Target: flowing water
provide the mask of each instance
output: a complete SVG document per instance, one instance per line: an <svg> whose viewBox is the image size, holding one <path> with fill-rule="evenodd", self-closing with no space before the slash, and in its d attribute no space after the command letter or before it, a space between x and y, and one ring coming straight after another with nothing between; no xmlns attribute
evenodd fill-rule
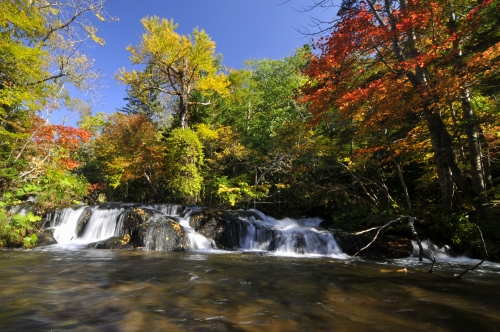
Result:
<svg viewBox="0 0 500 332"><path fill-rule="evenodd" d="M324 257L282 257L263 253L166 252L131 250L69 250L54 246L30 251L0 251L0 331L304 331L355 331L380 330L406 331L423 330L444 331L500 331L500 265L489 263L470 273L462 280L453 279L452 275L461 271L466 265L456 262L439 266L434 274L425 273L427 266L412 259L395 261L345 261ZM403 267L407 267L407 272L395 272Z"/></svg>
<svg viewBox="0 0 500 332"><path fill-rule="evenodd" d="M330 235L316 228L317 220L276 220L255 212L250 213L238 227L240 249L233 251L216 250L212 241L189 229L189 215L169 207L151 207L165 214L176 215L188 234L193 250L181 252L166 252L150 250L106 250L86 249L82 244L91 240L114 235L121 221L119 209L82 208L60 211L53 216L48 226L56 227L54 233L60 244L28 250L0 250L0 331L325 331L411 331L422 330L445 331L500 331L500 264L487 262L458 280L452 276L479 261L463 258L451 258L440 252L438 265L433 274L426 273L431 264L412 258L393 260L347 259ZM91 212L85 232L79 236L75 226L87 213Z"/></svg>

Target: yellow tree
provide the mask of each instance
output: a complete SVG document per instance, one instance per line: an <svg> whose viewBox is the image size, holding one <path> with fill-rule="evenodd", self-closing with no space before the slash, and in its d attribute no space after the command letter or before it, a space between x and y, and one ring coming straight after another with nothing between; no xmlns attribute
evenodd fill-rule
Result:
<svg viewBox="0 0 500 332"><path fill-rule="evenodd" d="M145 31L139 46L128 46L127 50L131 52L131 58L132 64L141 64L146 66L146 70L140 71L134 70L129 72L123 69L117 74L117 79L129 85L138 90L140 94L155 90L159 91L166 97L173 96L178 99L178 107L177 114L181 128L187 128L189 119L189 106L195 104L209 104L209 102L192 101L192 93L197 91L203 94L209 92L227 93L228 81L224 74L219 73L218 59L215 55L215 44L204 30L194 29L192 35L180 35L175 31L178 25L172 21L153 16L144 18L141 22Z"/></svg>

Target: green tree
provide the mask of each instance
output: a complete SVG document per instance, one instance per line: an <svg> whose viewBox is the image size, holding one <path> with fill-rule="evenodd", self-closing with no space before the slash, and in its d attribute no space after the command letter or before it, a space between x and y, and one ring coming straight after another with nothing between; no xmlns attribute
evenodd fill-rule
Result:
<svg viewBox="0 0 500 332"><path fill-rule="evenodd" d="M141 22L145 30L141 42L138 46L128 46L127 50L131 52L131 63L146 65L146 70L127 72L124 68L117 74L117 78L122 82L132 86L141 96L151 91L156 90L167 96L174 96L178 101L178 107L177 112L180 128L187 128L190 114L190 106L201 103L191 98L194 91L202 92L215 91L223 94L226 93L228 83L224 75L220 73L217 58L215 54L215 44L204 30L194 29L192 35L182 36L175 32L178 25L171 21L154 16L143 18ZM209 104L208 100L202 104Z"/></svg>
<svg viewBox="0 0 500 332"><path fill-rule="evenodd" d="M156 125L150 118L143 114L137 114L128 116L118 113L113 113L105 124L101 134L91 143L95 159L89 161L91 167L87 167L81 171L94 179L94 183L102 181L112 190L108 192L108 198L129 201L147 201L160 200L164 194L163 188L165 184L165 149ZM97 174L93 173L97 170Z"/></svg>
<svg viewBox="0 0 500 332"><path fill-rule="evenodd" d="M178 198L189 203L195 203L197 200L202 188L203 180L201 173L201 167L204 161L204 157L202 149L202 145L196 133L189 129L176 128L170 133L166 139L166 146L167 150L166 154L168 187L174 194Z"/></svg>
<svg viewBox="0 0 500 332"><path fill-rule="evenodd" d="M79 50L81 43L90 38L102 45L103 41L96 34L97 30L91 21L96 17L100 20L110 19L104 11L105 0L79 0L75 1L35 0L6 0L1 2L0 21L0 194L0 215L8 217L2 219L2 230L10 234L21 234L21 237L9 237L9 241L0 240L0 245L19 246L34 228L35 218L7 214L6 207L18 204L28 195L36 195L36 204L41 212L59 205L71 204L83 195L87 186L87 181L71 172L78 163L75 152L88 137L88 132L67 126L53 125L40 117L42 112L50 114L64 103L68 105L74 104L65 87L66 83L92 93L99 75L92 67L92 62Z"/></svg>

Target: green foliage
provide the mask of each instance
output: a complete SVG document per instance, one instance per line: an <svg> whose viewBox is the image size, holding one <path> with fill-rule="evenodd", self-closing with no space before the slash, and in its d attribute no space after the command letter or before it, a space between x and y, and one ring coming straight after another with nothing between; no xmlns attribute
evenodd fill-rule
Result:
<svg viewBox="0 0 500 332"><path fill-rule="evenodd" d="M37 224L42 219L38 216L35 216L32 212L24 213L12 213L12 208L8 209L5 202L0 202L0 247L14 247L23 246L27 248L35 247L37 240L37 236L32 232Z"/></svg>
<svg viewBox="0 0 500 332"><path fill-rule="evenodd" d="M252 201L252 200L265 198L269 191L269 186L249 184L249 181L244 174L242 176L230 179L226 175L215 179L213 183L217 188L216 195L223 204L229 204L232 208L238 203L247 203Z"/></svg>
<svg viewBox="0 0 500 332"><path fill-rule="evenodd" d="M94 115L89 112L87 112L83 114L82 113L80 121L78 122L79 128L81 128L89 131L94 134L92 135L97 135L101 132L104 127L106 123L107 117L106 113L102 112L99 112Z"/></svg>
<svg viewBox="0 0 500 332"><path fill-rule="evenodd" d="M88 182L84 176L72 174L66 171L58 170L50 170L39 180L39 188L40 190L36 197L36 202L46 209L52 209L60 207L73 205L75 201L79 201L86 194L88 186Z"/></svg>
<svg viewBox="0 0 500 332"><path fill-rule="evenodd" d="M131 86L131 91L135 91L132 96L141 99L139 100L143 105L149 98L146 94L152 91L156 91L154 99L161 98L167 100L174 95L178 102L177 110L179 126L187 129L190 110L188 106L193 104L192 95L195 90L202 94L214 92L226 95L228 82L226 78L220 71L219 63L215 53L215 44L204 30L194 29L191 35L180 35L176 31L178 24L174 24L173 20L166 20L155 16L143 18L141 22L145 31L138 46L128 46L127 50L131 52L131 60L133 64L141 64L146 66L145 70L141 71L134 70L129 72L123 68L117 76L120 81Z"/></svg>
<svg viewBox="0 0 500 332"><path fill-rule="evenodd" d="M189 129L181 129L179 128L172 131L165 140L167 151L166 151L168 187L172 191L176 197L181 198L189 202L195 202L202 188L203 180L201 173L201 168L204 158L201 143L196 133Z"/></svg>

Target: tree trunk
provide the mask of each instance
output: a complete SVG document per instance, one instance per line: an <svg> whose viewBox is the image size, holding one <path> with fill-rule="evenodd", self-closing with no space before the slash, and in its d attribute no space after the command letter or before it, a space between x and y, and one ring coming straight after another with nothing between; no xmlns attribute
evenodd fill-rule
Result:
<svg viewBox="0 0 500 332"><path fill-rule="evenodd" d="M464 87L461 92L463 114L465 121L465 126L469 149L469 160L471 168L471 175L472 187L475 195L478 199L477 203L482 204L487 203L486 192L486 185L481 155L481 151L479 139L479 132L473 112L468 89Z"/></svg>
<svg viewBox="0 0 500 332"><path fill-rule="evenodd" d="M181 128L185 129L188 128L188 99L187 95L182 95L180 98L179 113L179 117Z"/></svg>
<svg viewBox="0 0 500 332"><path fill-rule="evenodd" d="M469 161L471 169L471 176L472 188L474 193L474 197L477 198L477 203L481 205L487 202L486 193L486 183L481 154L481 148L479 138L480 129L475 118L470 97L470 92L467 86L467 82L463 81L460 88L460 95L463 115L465 123L465 130L467 138L469 154ZM462 51L460 45L460 39L456 38L453 42L453 48L456 59L456 72L460 78L464 78L463 71L465 65ZM453 0L448 1L449 11L449 21L451 30L458 35L458 23L456 17Z"/></svg>
<svg viewBox="0 0 500 332"><path fill-rule="evenodd" d="M181 74L181 83L180 96L179 94L180 99L180 103L179 116L181 128L185 129L188 128L188 121L189 115L188 111L189 101L190 90L189 83L189 77L187 77L188 69L188 65L187 58L183 58L183 68Z"/></svg>

